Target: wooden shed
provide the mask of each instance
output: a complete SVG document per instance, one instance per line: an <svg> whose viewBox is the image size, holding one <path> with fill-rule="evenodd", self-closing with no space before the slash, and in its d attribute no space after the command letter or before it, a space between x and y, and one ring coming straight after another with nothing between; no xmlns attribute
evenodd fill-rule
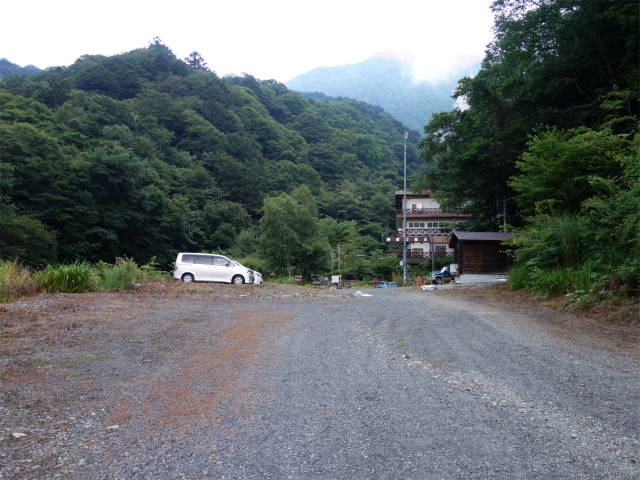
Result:
<svg viewBox="0 0 640 480"><path fill-rule="evenodd" d="M458 265L458 274L506 274L510 260L506 252L506 247L501 245L501 241L506 238L511 237L513 233L493 232L470 232L456 231L452 233L448 246L454 249L454 263Z"/></svg>

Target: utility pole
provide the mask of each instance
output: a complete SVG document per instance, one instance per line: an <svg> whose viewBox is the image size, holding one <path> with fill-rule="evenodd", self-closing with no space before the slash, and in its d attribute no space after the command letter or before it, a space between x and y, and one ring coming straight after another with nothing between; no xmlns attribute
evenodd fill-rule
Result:
<svg viewBox="0 0 640 480"><path fill-rule="evenodd" d="M507 225L507 220L506 201L506 197L503 197L503 231L507 232L506 231Z"/></svg>
<svg viewBox="0 0 640 480"><path fill-rule="evenodd" d="M430 236L430 250L432 262L432 271L435 271L436 269L435 251L435 247L433 241L433 234L431 231Z"/></svg>
<svg viewBox="0 0 640 480"><path fill-rule="evenodd" d="M406 201L407 193L407 146L408 132L404 132L404 183L403 210L403 287L407 280L407 222L406 218L407 200Z"/></svg>
<svg viewBox="0 0 640 480"><path fill-rule="evenodd" d="M507 213L506 196L503 196L501 201L499 196L498 198L497 196L496 205L497 212L502 212L497 214L498 218L502 217L502 228L506 233L507 225ZM501 208L500 203L502 203L502 207Z"/></svg>

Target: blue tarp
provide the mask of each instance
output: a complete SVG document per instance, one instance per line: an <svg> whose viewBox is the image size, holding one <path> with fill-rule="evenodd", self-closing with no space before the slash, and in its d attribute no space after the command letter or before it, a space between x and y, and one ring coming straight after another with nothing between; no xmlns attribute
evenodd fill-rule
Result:
<svg viewBox="0 0 640 480"><path fill-rule="evenodd" d="M378 286L380 287L378 288L397 288L397 286L395 285L391 285L383 284Z"/></svg>

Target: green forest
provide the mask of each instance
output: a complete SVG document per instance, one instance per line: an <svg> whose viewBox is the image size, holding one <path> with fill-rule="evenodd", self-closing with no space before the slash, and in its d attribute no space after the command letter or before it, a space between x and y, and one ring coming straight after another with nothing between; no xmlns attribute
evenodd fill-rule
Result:
<svg viewBox="0 0 640 480"><path fill-rule="evenodd" d="M470 108L434 114L419 145L427 171L417 183L434 189L445 208L473 214L472 228L482 231L503 228L517 233L511 242L516 260L509 279L513 288L525 288L545 294L567 294L577 298L617 292L638 295L640 276L640 221L639 50L639 5L637 1L579 0L498 0L493 3L495 39L489 46L478 76L461 79L454 96L465 100Z"/></svg>
<svg viewBox="0 0 640 480"><path fill-rule="evenodd" d="M381 237L394 229L394 191L402 187L405 126L378 107L347 99L306 98L274 80L259 80L248 74L219 78L197 51L181 60L157 37L147 47L111 57L87 54L70 66L33 72L15 71L0 79L0 255L32 267L79 260L112 262L121 257L169 268L178 251L212 251L256 260L248 266L282 275L325 273L331 270L331 254L339 245L345 260L342 268L354 275L388 275L398 264L395 254L383 259ZM461 78L452 98L464 100L469 108L435 113L421 134L410 129L407 156L412 190L431 189L445 209L473 215L466 228L481 231L513 231L511 287L579 297L618 293L637 296L640 288L639 4L634 0L496 0L493 4L495 35L477 76Z"/></svg>
<svg viewBox="0 0 640 480"><path fill-rule="evenodd" d="M394 191L402 186L405 126L378 108L356 101L337 103L309 100L273 80L258 80L248 74L219 78L197 52L179 60L158 37L146 47L113 57L84 56L67 68L50 68L42 72L9 74L0 80L0 197L1 217L0 255L35 267L55 262L98 261L114 262L118 258L129 258L143 264L152 260L168 269L179 251L216 251L239 257L262 257L261 267L275 272L303 274L330 269L330 250L340 244L342 251L366 255L383 250L380 237L394 228ZM420 134L412 130L406 153L410 172L420 167L415 145Z"/></svg>

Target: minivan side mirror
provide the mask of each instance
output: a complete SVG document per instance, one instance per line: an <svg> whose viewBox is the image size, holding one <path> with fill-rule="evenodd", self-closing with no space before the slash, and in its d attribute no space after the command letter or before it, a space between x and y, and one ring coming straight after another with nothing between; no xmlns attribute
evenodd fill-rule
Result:
<svg viewBox="0 0 640 480"><path fill-rule="evenodd" d="M227 267L229 267L231 263L229 262L231 261L227 261L225 265Z"/></svg>

